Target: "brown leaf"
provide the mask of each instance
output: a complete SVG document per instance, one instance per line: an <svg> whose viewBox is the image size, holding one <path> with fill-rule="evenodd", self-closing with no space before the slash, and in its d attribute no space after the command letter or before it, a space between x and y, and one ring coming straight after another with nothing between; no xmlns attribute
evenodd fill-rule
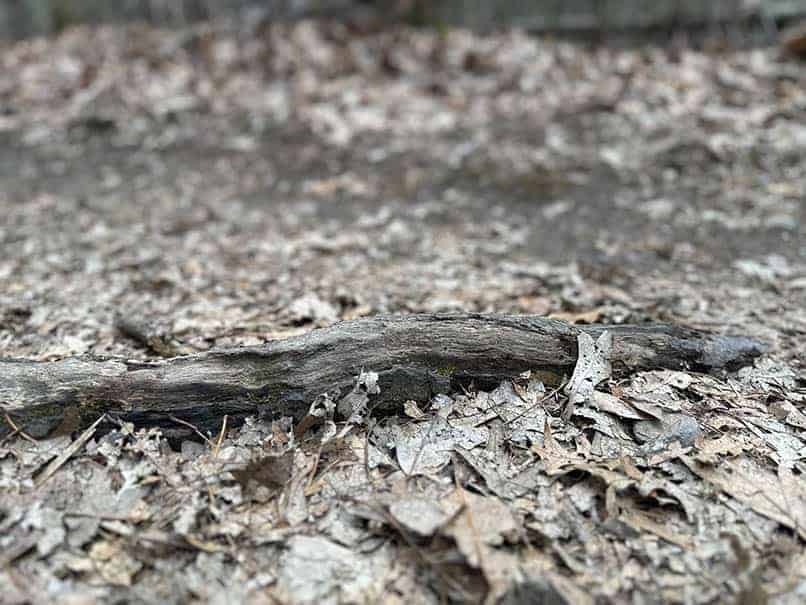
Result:
<svg viewBox="0 0 806 605"><path fill-rule="evenodd" d="M266 456L251 462L244 468L230 471L241 486L242 490L246 493L250 488L250 482L267 487L273 490L281 490L290 480L293 467L293 452L289 451L280 456Z"/></svg>
<svg viewBox="0 0 806 605"><path fill-rule="evenodd" d="M717 466L705 465L688 456L680 456L681 460L698 476L708 481L726 493L747 505L759 514L774 520L798 533L802 538L806 539L806 490L801 479L785 468L780 467L778 475L760 465L752 459L747 457L724 460Z"/></svg>

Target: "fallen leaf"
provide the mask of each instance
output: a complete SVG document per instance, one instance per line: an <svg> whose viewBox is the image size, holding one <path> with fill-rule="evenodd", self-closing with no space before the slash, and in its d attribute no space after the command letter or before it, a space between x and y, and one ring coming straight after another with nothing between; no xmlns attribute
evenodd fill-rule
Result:
<svg viewBox="0 0 806 605"><path fill-rule="evenodd" d="M422 536L432 536L450 517L436 501L421 497L412 496L400 499L392 503L389 508L389 512L401 526Z"/></svg>
<svg viewBox="0 0 806 605"><path fill-rule="evenodd" d="M679 457L692 472L748 506L758 513L773 520L798 533L802 538L806 539L806 490L801 479L783 467L779 467L778 475L763 467L751 458L744 456L738 458L722 460L717 466L706 465L689 456Z"/></svg>
<svg viewBox="0 0 806 605"><path fill-rule="evenodd" d="M569 396L568 409L564 413L564 417L569 418L575 405L589 401L593 394L595 387L601 382L609 378L612 372L612 367L609 359L612 346L612 336L610 332L604 331L596 341L588 334L582 331L578 336L578 359L572 377L564 389L564 393Z"/></svg>
<svg viewBox="0 0 806 605"><path fill-rule="evenodd" d="M454 539L460 551L471 567L483 567L483 558L489 551L488 547L501 545L507 540L516 539L519 526L509 508L500 500L471 493L461 488L457 489L445 502L453 508L462 510L442 531Z"/></svg>

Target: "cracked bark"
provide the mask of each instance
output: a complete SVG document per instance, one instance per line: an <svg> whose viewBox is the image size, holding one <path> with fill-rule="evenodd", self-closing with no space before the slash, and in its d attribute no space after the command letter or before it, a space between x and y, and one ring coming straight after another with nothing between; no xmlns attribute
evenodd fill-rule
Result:
<svg viewBox="0 0 806 605"><path fill-rule="evenodd" d="M206 431L217 430L225 414L235 423L252 414L264 418L290 417L303 418L314 398L323 393L346 393L361 370L378 372L381 393L371 396L371 405L381 412L394 413L407 398L425 402L435 394L470 385L485 389L530 369L558 382L573 371L577 354L577 336L580 330L596 336L606 329L613 333L612 363L616 374L648 369L688 369L711 372L745 366L763 351L762 344L744 337L722 336L678 326L660 325L632 326L575 326L542 317L468 314L384 316L342 322L299 336L255 347L231 348L151 362L106 358L76 357L47 362L13 359L0 359L0 435L16 426L36 438L86 428L103 413L141 427L160 426L171 436L185 436L190 430L171 418L178 418Z"/></svg>

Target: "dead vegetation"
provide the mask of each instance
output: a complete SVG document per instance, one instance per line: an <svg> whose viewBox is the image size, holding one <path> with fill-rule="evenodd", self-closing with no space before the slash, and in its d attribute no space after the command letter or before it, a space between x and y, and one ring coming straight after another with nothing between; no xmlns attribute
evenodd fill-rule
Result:
<svg viewBox="0 0 806 605"><path fill-rule="evenodd" d="M250 417L239 427L225 414L212 430L177 416L190 438L171 444L157 428L141 429L112 414L98 414L108 430L82 424L46 440L25 431L1 401L9 431L0 442L0 589L4 602L327 602L799 603L806 591L806 493L802 479L806 447L804 191L806 187L806 95L803 66L771 49L706 53L683 49L593 49L508 32L484 37L459 30L352 32L340 24L305 22L237 31L210 25L174 34L140 27L81 29L9 46L0 57L0 354L40 363L87 354L156 363L158 357L266 343L345 320L391 313L485 312L547 315L573 323L617 325L661 322L750 337L768 345L763 355L736 372L646 368L615 375L608 370L607 341L580 343L581 360L561 377L529 369L497 384L448 390L419 403L401 394L396 416L372 413L379 382L373 366L355 373L352 391L317 393L302 421Z"/></svg>

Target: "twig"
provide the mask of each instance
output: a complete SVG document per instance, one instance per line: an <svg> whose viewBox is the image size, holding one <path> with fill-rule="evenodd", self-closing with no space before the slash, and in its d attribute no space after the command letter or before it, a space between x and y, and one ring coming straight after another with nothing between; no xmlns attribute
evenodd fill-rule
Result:
<svg viewBox="0 0 806 605"><path fill-rule="evenodd" d="M59 455L49 464L35 482L37 488L44 484L51 476L91 438L99 424L106 418L105 414L100 417L88 428Z"/></svg>
<svg viewBox="0 0 806 605"><path fill-rule="evenodd" d="M509 426L512 423L522 418L527 414L536 408L540 404L545 402L552 397L559 393L566 385L568 381L565 381L559 386L551 392L530 406L519 414L509 420L505 421L505 426Z"/></svg>
<svg viewBox="0 0 806 605"><path fill-rule="evenodd" d="M16 425L7 412L4 416L6 421L13 430L8 436L8 438L12 437L17 434L29 441L33 443L37 443L37 440L32 437L18 427Z"/></svg>
<svg viewBox="0 0 806 605"><path fill-rule="evenodd" d="M181 419L175 416L171 415L169 419L177 423L189 428L206 442L211 449L213 449L214 445L210 439L202 433L196 426L191 423Z"/></svg>

